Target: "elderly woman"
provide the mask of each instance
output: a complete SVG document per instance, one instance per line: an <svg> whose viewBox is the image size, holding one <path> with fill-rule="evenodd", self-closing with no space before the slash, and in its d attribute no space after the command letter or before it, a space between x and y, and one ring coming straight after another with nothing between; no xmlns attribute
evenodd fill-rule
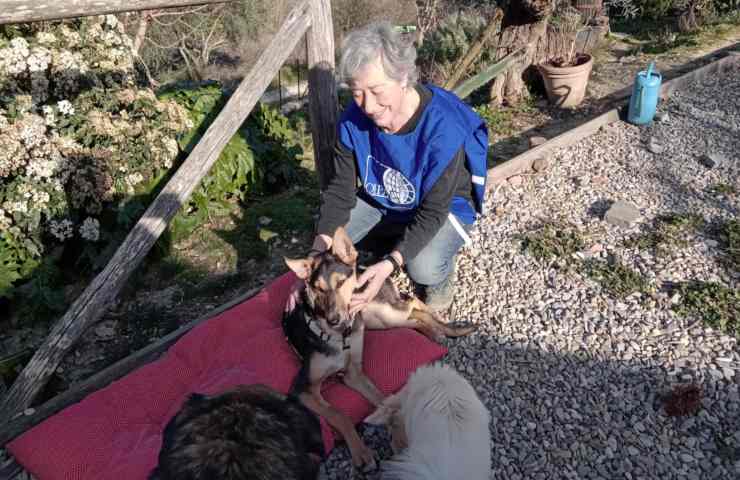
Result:
<svg viewBox="0 0 740 480"><path fill-rule="evenodd" d="M330 247L332 235L338 226L344 226L353 242L357 243L374 229L398 233L395 247L379 262L366 269L359 279L359 286L368 285L363 291L352 298L352 311L360 310L373 299L388 276L403 266L412 280L423 289L423 301L437 311L447 310L452 301L455 258L460 248L469 241L468 233L482 209L486 175L487 135L485 122L453 94L440 88L417 84L416 51L388 22L369 25L348 35L343 43L339 74L351 91L354 101L343 114L339 123L334 160L334 175L323 196L314 249L322 252Z"/></svg>

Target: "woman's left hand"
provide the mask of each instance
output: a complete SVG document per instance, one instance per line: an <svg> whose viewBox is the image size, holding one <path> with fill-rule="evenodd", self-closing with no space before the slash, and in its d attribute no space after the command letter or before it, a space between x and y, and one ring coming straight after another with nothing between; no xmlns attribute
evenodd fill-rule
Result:
<svg viewBox="0 0 740 480"><path fill-rule="evenodd" d="M367 268L359 277L356 288L358 289L367 284L366 288L362 292L353 294L350 304L350 313L354 314L362 310L367 304L373 300L380 290L383 284L393 271L394 267L392 263L386 259Z"/></svg>

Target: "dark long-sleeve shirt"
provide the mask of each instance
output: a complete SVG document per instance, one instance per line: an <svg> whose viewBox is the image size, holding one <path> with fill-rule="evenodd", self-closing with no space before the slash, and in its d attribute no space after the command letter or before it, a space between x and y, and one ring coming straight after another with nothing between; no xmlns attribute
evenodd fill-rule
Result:
<svg viewBox="0 0 740 480"><path fill-rule="evenodd" d="M413 259L436 234L444 223L449 213L452 197L457 196L470 200L472 196L472 187L471 174L466 164L464 151L462 146L443 173L423 199L416 211L413 219L407 226L396 247L406 261ZM349 220L350 212L355 205L358 192L358 171L354 153L337 140L334 155L334 174L323 196L317 233L332 236L337 227L346 225ZM404 134L413 131L416 127L424 110L432 99L432 92L422 85L416 85L416 89L420 96L420 105L409 120L396 134Z"/></svg>

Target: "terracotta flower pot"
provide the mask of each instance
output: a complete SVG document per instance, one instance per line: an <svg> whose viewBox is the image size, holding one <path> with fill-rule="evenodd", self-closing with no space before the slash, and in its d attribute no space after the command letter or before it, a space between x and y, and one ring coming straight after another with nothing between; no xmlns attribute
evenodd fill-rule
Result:
<svg viewBox="0 0 740 480"><path fill-rule="evenodd" d="M567 67L557 67L549 63L544 63L537 66L543 78L550 103L556 106L563 108L574 107L580 104L585 95L586 88L593 64L593 59L591 55L585 54L581 54L588 59L575 66Z"/></svg>

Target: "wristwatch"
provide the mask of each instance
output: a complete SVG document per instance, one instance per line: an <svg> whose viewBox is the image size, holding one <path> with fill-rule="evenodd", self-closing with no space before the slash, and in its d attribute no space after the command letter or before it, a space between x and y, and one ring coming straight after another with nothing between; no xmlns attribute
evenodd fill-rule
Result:
<svg viewBox="0 0 740 480"><path fill-rule="evenodd" d="M393 272L392 270L391 275L394 275L399 272L401 268L401 264L398 261L394 256L390 254L386 254L382 259L383 260L387 260L391 263L393 267Z"/></svg>

